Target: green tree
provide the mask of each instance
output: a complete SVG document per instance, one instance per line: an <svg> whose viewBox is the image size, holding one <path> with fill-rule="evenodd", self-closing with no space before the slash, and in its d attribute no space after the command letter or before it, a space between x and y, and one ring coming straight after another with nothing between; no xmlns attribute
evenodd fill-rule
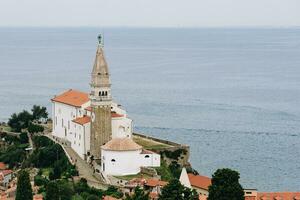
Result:
<svg viewBox="0 0 300 200"><path fill-rule="evenodd" d="M90 195L85 199L88 200L100 200L100 198L98 196L94 195Z"/></svg>
<svg viewBox="0 0 300 200"><path fill-rule="evenodd" d="M196 191L185 187L180 183L178 179L172 179L169 183L169 184L164 187L163 187L160 197L159 195L159 200L198 200L198 195Z"/></svg>
<svg viewBox="0 0 300 200"><path fill-rule="evenodd" d="M20 142L21 144L25 144L28 143L29 139L27 133L26 132L22 132L19 136L20 138Z"/></svg>
<svg viewBox="0 0 300 200"><path fill-rule="evenodd" d="M240 179L239 173L233 170L225 168L226 169L218 169L213 175L212 180L212 184L209 188L209 193L208 200L244 200L244 192L242 187L239 182L239 177Z"/></svg>
<svg viewBox="0 0 300 200"><path fill-rule="evenodd" d="M16 113L12 114L8 121L8 125L10 126L12 130L16 132L20 132L22 129L27 128L32 119L32 115L27 111L23 110L23 111L17 114Z"/></svg>
<svg viewBox="0 0 300 200"><path fill-rule="evenodd" d="M44 131L44 127L40 125L36 124L32 124L34 123L30 122L28 128L28 132L31 133L36 133L43 132Z"/></svg>
<svg viewBox="0 0 300 200"><path fill-rule="evenodd" d="M60 199L59 192L59 187L57 183L58 182L52 181L48 183L46 189L46 200L58 200Z"/></svg>
<svg viewBox="0 0 300 200"><path fill-rule="evenodd" d="M118 190L119 189L113 186L109 186L108 188L104 193L104 195L113 196L111 197L119 198L123 197L123 193Z"/></svg>
<svg viewBox="0 0 300 200"><path fill-rule="evenodd" d="M48 115L46 107L42 107L40 106L34 105L32 109L31 108L33 119L34 120L47 119L48 117Z"/></svg>
<svg viewBox="0 0 300 200"><path fill-rule="evenodd" d="M130 195L126 194L126 196L125 200L149 200L149 193L145 193L143 189L139 187L136 187L134 191L134 193L131 197Z"/></svg>
<svg viewBox="0 0 300 200"><path fill-rule="evenodd" d="M33 196L32 189L28 172L25 170L21 170L18 175L17 189L16 194L16 200L32 200L33 198Z"/></svg>
<svg viewBox="0 0 300 200"><path fill-rule="evenodd" d="M71 200L73 195L75 194L73 186L70 182L64 180L62 181L56 181L58 182L59 190L59 194L60 200Z"/></svg>

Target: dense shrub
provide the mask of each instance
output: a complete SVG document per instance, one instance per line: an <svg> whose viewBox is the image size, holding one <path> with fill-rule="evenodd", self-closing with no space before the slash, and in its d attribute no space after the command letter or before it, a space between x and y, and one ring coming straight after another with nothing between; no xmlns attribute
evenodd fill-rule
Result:
<svg viewBox="0 0 300 200"><path fill-rule="evenodd" d="M49 183L48 179L40 175L36 175L34 178L34 184L37 186L43 186L47 185L48 181Z"/></svg>
<svg viewBox="0 0 300 200"><path fill-rule="evenodd" d="M17 166L20 166L23 161L26 157L26 151L25 151L23 146L15 145L11 145L13 146L9 146L4 152L1 152L0 157L0 161L5 163L9 165L9 168L13 168Z"/></svg>
<svg viewBox="0 0 300 200"><path fill-rule="evenodd" d="M29 123L28 130L29 133L39 133L44 131L44 127L40 125L31 123Z"/></svg>
<svg viewBox="0 0 300 200"><path fill-rule="evenodd" d="M32 115L27 111L23 110L23 111L17 114L16 113L12 114L8 121L8 125L11 127L12 131L19 132L23 129L27 128L32 119Z"/></svg>
<svg viewBox="0 0 300 200"><path fill-rule="evenodd" d="M29 142L29 140L28 136L26 132L23 132L19 135L20 141L21 144L25 144Z"/></svg>
<svg viewBox="0 0 300 200"><path fill-rule="evenodd" d="M174 151L170 151L166 150L162 152L162 155L164 155L168 158L175 160L178 160L181 155L184 154L184 156L187 152L187 150L185 149L178 149Z"/></svg>

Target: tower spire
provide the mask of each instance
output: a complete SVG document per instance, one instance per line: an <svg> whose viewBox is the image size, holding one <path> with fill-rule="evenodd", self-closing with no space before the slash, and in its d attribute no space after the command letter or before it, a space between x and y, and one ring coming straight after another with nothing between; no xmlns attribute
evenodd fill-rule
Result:
<svg viewBox="0 0 300 200"><path fill-rule="evenodd" d="M104 35L100 34L98 36L98 47L99 45L102 49L104 46Z"/></svg>
<svg viewBox="0 0 300 200"><path fill-rule="evenodd" d="M101 151L100 147L111 139L112 135L111 118L111 107L112 101L111 90L110 77L107 63L104 54L104 46L103 37L100 33L97 38L98 38L98 44L97 48L96 55L91 76L91 84L90 82L91 90L90 96L92 112L91 118L92 120L91 124L90 151L91 155L93 155L95 160L99 160L101 157Z"/></svg>
<svg viewBox="0 0 300 200"><path fill-rule="evenodd" d="M98 35L98 45L95 59L92 72L91 75L91 90L92 88L91 94L93 94L96 99L103 101L107 100L111 100L111 95L110 86L111 88L110 80L110 76L108 66L105 58L104 51L104 46L103 37L100 33L100 35Z"/></svg>

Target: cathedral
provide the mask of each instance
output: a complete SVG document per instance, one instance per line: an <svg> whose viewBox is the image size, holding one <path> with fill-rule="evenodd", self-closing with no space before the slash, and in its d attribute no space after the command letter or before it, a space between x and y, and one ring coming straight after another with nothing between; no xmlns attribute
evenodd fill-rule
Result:
<svg viewBox="0 0 300 200"><path fill-rule="evenodd" d="M113 101L111 91L111 86L109 70L104 54L103 36L99 35L95 59L91 75L90 90L90 94L80 91L71 89L60 94L51 99L52 103L52 111L53 127L52 136L67 144L84 160L91 161L98 170L105 175L126 175L139 173L142 167L156 167L160 166L160 155L150 151L144 150L143 147L134 142L132 138L132 130L133 132L132 120L128 117L126 112L120 105Z"/></svg>

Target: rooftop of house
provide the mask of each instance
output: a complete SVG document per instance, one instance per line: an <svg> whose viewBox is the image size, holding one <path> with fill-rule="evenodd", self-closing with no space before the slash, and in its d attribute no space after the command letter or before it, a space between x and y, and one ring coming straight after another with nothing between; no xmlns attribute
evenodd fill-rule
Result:
<svg viewBox="0 0 300 200"><path fill-rule="evenodd" d="M104 195L103 200L117 200L119 199L109 196L105 196Z"/></svg>
<svg viewBox="0 0 300 200"><path fill-rule="evenodd" d="M52 101L61 103L77 107L81 107L81 106L89 101L89 96L87 93L78 91L76 90L71 89L51 99Z"/></svg>
<svg viewBox="0 0 300 200"><path fill-rule="evenodd" d="M11 170L4 170L0 172L2 174L5 176L13 173L13 171Z"/></svg>
<svg viewBox="0 0 300 200"><path fill-rule="evenodd" d="M84 115L86 116L75 118L77 119L71 120L74 122L78 124L83 125L90 122L91 121L90 116L88 116Z"/></svg>
<svg viewBox="0 0 300 200"><path fill-rule="evenodd" d="M142 149L142 146L141 146L136 143L130 138L114 138L101 147L101 149L105 150L118 151L130 151Z"/></svg>
<svg viewBox="0 0 300 200"><path fill-rule="evenodd" d="M257 200L300 200L300 192L258 192L258 196Z"/></svg>
<svg viewBox="0 0 300 200"><path fill-rule="evenodd" d="M37 194L33 196L33 200L43 200L43 195L39 194Z"/></svg>
<svg viewBox="0 0 300 200"><path fill-rule="evenodd" d="M188 177L190 182L193 187L200 188L206 190L208 190L208 188L211 184L211 178L205 176L199 175L195 175L191 173L188 173Z"/></svg>
<svg viewBox="0 0 300 200"><path fill-rule="evenodd" d="M167 182L156 179L148 179L145 181L145 185L150 187L163 186L167 185L169 183Z"/></svg>
<svg viewBox="0 0 300 200"><path fill-rule="evenodd" d="M0 162L0 170L5 170L7 167L5 163L4 162Z"/></svg>

